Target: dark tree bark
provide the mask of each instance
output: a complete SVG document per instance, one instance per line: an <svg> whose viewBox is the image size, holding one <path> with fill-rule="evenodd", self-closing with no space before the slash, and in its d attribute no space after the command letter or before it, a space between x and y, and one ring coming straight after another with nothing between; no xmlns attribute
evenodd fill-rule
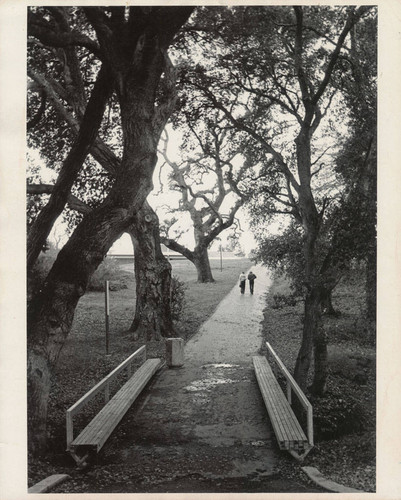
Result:
<svg viewBox="0 0 401 500"><path fill-rule="evenodd" d="M323 328L322 324L318 324L315 331L314 350L314 378L311 390L312 393L318 396L322 396L326 391L328 372L328 364L327 335Z"/></svg>
<svg viewBox="0 0 401 500"><path fill-rule="evenodd" d="M325 315L334 316L337 314L337 313L333 306L332 301L332 289L329 289L325 288L322 293L322 311Z"/></svg>
<svg viewBox="0 0 401 500"><path fill-rule="evenodd" d="M197 281L201 283L211 282L215 281L212 274L210 263L208 255L207 246L202 245L198 244L193 251L190 250L182 245L171 239L162 237L161 242L171 250L179 253L185 257L191 262L193 263L196 268L197 272Z"/></svg>
<svg viewBox="0 0 401 500"><path fill-rule="evenodd" d="M295 366L294 377L302 389L306 391L308 374L312 357L315 333L321 324L321 290L318 284L318 268L316 260L315 251L320 222L310 185L311 173L311 118L316 110L312 108L306 107L306 119L296 140L298 170L300 179L299 198L300 211L305 235L304 240L305 280L306 293L302 342ZM322 366L315 358L315 377L321 378L321 374L316 374L316 367ZM323 350L317 350L318 355Z"/></svg>
<svg viewBox="0 0 401 500"><path fill-rule="evenodd" d="M207 248L202 246L197 246L194 251L194 258L193 262L196 268L197 272L197 278L198 282L202 283L213 282L215 281L212 274Z"/></svg>
<svg viewBox="0 0 401 500"><path fill-rule="evenodd" d="M124 28L105 16L100 8L92 7L84 9L98 36L104 59L108 62L120 104L123 136L123 155L121 165L113 187L104 202L85 217L58 255L41 291L31 302L28 313L28 416L30 443L30 450L36 454L44 452L46 444L46 415L51 371L57 361L60 351L71 328L75 309L79 299L85 292L89 279L115 240L129 228L152 187L152 177L157 159L157 145L168 110L155 106L156 95L167 56L167 50L175 33L190 15L192 8L155 8L155 12L131 7L132 22Z"/></svg>
<svg viewBox="0 0 401 500"><path fill-rule="evenodd" d="M129 233L133 241L134 249L136 288L136 306L134 319L129 330L134 333L136 339L141 338L148 340L159 340L163 337L171 337L174 333L171 311L171 265L162 253L160 245L159 225L157 216L146 201L140 211L136 213L133 223L129 229Z"/></svg>

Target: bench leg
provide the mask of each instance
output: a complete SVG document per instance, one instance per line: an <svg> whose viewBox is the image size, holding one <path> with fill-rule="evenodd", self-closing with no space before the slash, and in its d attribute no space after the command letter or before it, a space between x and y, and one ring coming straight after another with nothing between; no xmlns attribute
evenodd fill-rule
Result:
<svg viewBox="0 0 401 500"><path fill-rule="evenodd" d="M294 450L288 450L288 451L294 458L300 462L302 462L304 459L306 457L313 447L311 446L310 446L303 452L305 453L300 454Z"/></svg>
<svg viewBox="0 0 401 500"><path fill-rule="evenodd" d="M88 465L87 460L90 454L88 453L83 456L84 457L79 457L74 451L70 450L69 451L69 452L75 461L79 469L83 469L87 467Z"/></svg>

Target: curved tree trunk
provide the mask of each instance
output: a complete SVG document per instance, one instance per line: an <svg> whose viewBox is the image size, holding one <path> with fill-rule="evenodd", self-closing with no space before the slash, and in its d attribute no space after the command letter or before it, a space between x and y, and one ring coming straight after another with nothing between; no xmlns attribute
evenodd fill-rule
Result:
<svg viewBox="0 0 401 500"><path fill-rule="evenodd" d="M114 241L129 227L138 199L145 198L151 186L150 181L146 187L145 183L135 191L138 196L129 209L113 205L110 198L103 205L86 216L58 255L41 292L33 298L29 305L28 316L28 421L30 425L30 450L35 453L44 453L46 439L45 422L47 399L50 388L50 374L57 361L61 349L71 328L75 310L79 299L85 292L90 277L101 262ZM149 165L156 162L156 157L149 159ZM114 189L113 194L118 199L117 193Z"/></svg>
<svg viewBox="0 0 401 500"><path fill-rule="evenodd" d="M325 355L327 363L327 340L324 334L321 316L322 290L319 278L319 272L315 254L316 244L319 233L320 221L310 186L311 169L310 150L310 136L308 127L304 127L301 131L296 141L298 168L301 183L299 193L299 199L302 216L302 222L305 233L304 247L306 296L305 301L303 333L301 347L298 354L294 372L294 378L303 390L307 390L308 375L314 349L315 359L315 368L313 389L325 387L327 376L325 368Z"/></svg>
<svg viewBox="0 0 401 500"><path fill-rule="evenodd" d="M123 30L124 26L105 25L106 20L97 9L85 8L85 14L95 30L100 43L103 58L107 60L116 88L120 106L123 137L123 156L115 182L106 199L100 206L84 217L67 243L59 253L40 293L30 303L28 314L28 381L30 392L28 396L28 420L30 427L30 450L36 453L43 453L46 441L46 412L51 371L57 361L60 351L71 328L76 306L80 297L85 293L89 279L115 240L128 230L136 213L140 210L152 188L152 177L157 160L157 145L163 128L172 110L170 94L166 102L162 98L156 107L155 101L162 74L166 67L167 50L175 34L192 12L193 7L174 7L169 9L159 8L148 17L140 10L129 13L133 16L141 17L141 21L129 26L135 30Z"/></svg>
<svg viewBox="0 0 401 500"><path fill-rule="evenodd" d="M314 346L314 379L311 388L311 392L316 395L321 396L325 393L326 389L328 373L328 360L327 339L327 335L320 320L318 322L315 333Z"/></svg>
<svg viewBox="0 0 401 500"><path fill-rule="evenodd" d="M307 388L308 374L312 360L315 335L316 330L320 322L321 316L321 308L320 299L315 289L307 293L304 309L304 321L301 346L297 358L294 373L294 378L304 392Z"/></svg>
<svg viewBox="0 0 401 500"><path fill-rule="evenodd" d="M134 248L136 291L136 301L135 316L129 330L135 333L135 338L141 338L148 340L172 336L174 331L171 313L171 265L161 252L160 244L158 217L146 201L140 211L136 214L134 222L131 226L129 232L133 242Z"/></svg>
<svg viewBox="0 0 401 500"><path fill-rule="evenodd" d="M28 382L30 390L28 397L28 421L30 425L30 450L36 453L45 452L46 435L44 419L45 418L51 371L56 363L60 351L71 328L75 309L79 299L85 292L89 279L103 259L111 245L130 227L134 215L143 204L152 187L152 175L157 160L156 149L157 141L145 112L139 110L135 113L135 106L131 104L131 123L127 126L126 122L128 118L123 116L123 127L125 131L124 155L119 176L106 199L100 206L85 216L59 254L39 295L33 298L30 304L28 314ZM136 106L140 108L144 104L137 102ZM42 426L35 425L38 422L43 422ZM139 117L146 117L142 121Z"/></svg>
<svg viewBox="0 0 401 500"><path fill-rule="evenodd" d="M207 247L201 245L197 245L193 252L175 241L168 238L161 238L161 242L168 248L179 253L185 257L191 262L195 265L197 272L198 282L202 283L211 282L215 281L213 277L210 265L208 254Z"/></svg>
<svg viewBox="0 0 401 500"><path fill-rule="evenodd" d="M322 292L322 312L326 315L336 315L337 313L333 306L332 301L332 289L329 289L325 288Z"/></svg>
<svg viewBox="0 0 401 500"><path fill-rule="evenodd" d="M207 248L202 246L197 246L194 251L194 258L193 262L197 270L198 280L199 283L213 282L215 281L212 274Z"/></svg>

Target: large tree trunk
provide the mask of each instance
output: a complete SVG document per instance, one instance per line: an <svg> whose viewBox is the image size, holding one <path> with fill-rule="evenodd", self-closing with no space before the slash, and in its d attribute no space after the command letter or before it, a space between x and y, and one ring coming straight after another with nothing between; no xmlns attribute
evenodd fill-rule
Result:
<svg viewBox="0 0 401 500"><path fill-rule="evenodd" d="M198 282L204 283L209 282L213 282L215 281L213 277L210 265L207 248L202 246L197 246L194 251L194 258L193 262L196 268L198 277Z"/></svg>
<svg viewBox="0 0 401 500"><path fill-rule="evenodd" d="M142 208L137 213L129 232L133 242L134 250L136 286L136 301L135 316L130 328L135 334L135 338L141 338L145 340L158 339L172 336L174 331L171 313L171 265L162 253L160 246L159 225L157 215L146 201Z"/></svg>
<svg viewBox="0 0 401 500"><path fill-rule="evenodd" d="M215 281L213 277L210 265L208 254L207 247L202 245L203 244L198 244L193 251L190 250L175 241L168 238L161 238L162 243L170 249L179 253L185 257L191 262L195 265L197 272L198 282L202 283L211 282Z"/></svg>
<svg viewBox="0 0 401 500"><path fill-rule="evenodd" d="M28 376L30 392L28 400L29 421L31 425L42 420L46 414L44 410L44 399L47 405L48 382L50 373L56 362L60 351L71 328L74 312L79 299L85 292L90 277L103 259L113 242L125 232L131 224L135 213L141 208L152 187L152 175L157 159L156 149L158 140L154 135L149 113L149 103L144 103L142 95L138 92L139 96L122 107L122 123L124 135L124 153L119 175L104 203L84 218L67 243L59 253L40 294L31 301L28 316ZM31 435L30 449L36 453L44 452L46 434L45 423L39 427L31 427ZM37 364L41 366L40 370L34 369Z"/></svg>
<svg viewBox="0 0 401 500"><path fill-rule="evenodd" d="M28 410L29 434L32 439L29 444L30 450L37 454L45 452L46 436L46 415L51 371L55 364L72 324L75 309L79 299L85 292L89 279L115 240L131 226L134 216L144 203L152 187L152 177L157 160L157 145L165 123L172 110L170 103L160 99L158 107L155 102L161 76L166 65L168 47L177 31L191 13L193 7L173 8L167 10L160 8L147 17L146 11L138 10L129 14L142 18L136 25L130 24L137 32L120 30L119 36L110 36L110 27L105 28L106 19L101 16L98 9L86 8L85 12L100 38L103 55L112 69L121 111L121 122L123 137L123 156L116 180L106 199L97 209L85 216L67 243L60 252L39 295L32 300L28 312L28 381L30 392L28 396Z"/></svg>
<svg viewBox="0 0 401 500"><path fill-rule="evenodd" d="M27 385L28 403L28 435L29 451L34 455L42 454L46 450L47 430L47 415L48 401L51 385L51 368L45 355L40 352L36 352L31 349L28 352L27 367L28 387Z"/></svg>
<svg viewBox="0 0 401 500"><path fill-rule="evenodd" d="M42 422L46 414L44 408L49 389L50 374L57 361L60 351L71 328L75 309L79 299L85 292L89 279L114 241L128 228L132 220L132 212L138 209L137 205L141 198L143 202L150 188L150 181L134 191L138 197L131 201L131 207L123 208L123 201L118 195L118 185L113 191L113 195L100 207L85 217L67 243L59 253L40 294L33 298L29 306L28 317L28 383L29 387L28 402L29 420L32 440L30 444L31 450L37 453L43 452L46 440L45 423L38 427L37 422ZM155 156L149 159L149 167L157 161ZM121 201L118 207L117 200Z"/></svg>
<svg viewBox="0 0 401 500"><path fill-rule="evenodd" d="M322 323L318 321L315 332L314 347L314 377L311 389L311 392L316 395L321 396L325 394L328 374L328 360L327 339L327 335L323 327Z"/></svg>
<svg viewBox="0 0 401 500"><path fill-rule="evenodd" d="M332 301L332 289L330 288L325 288L322 292L322 311L325 315L334 316L337 314L336 311L333 306Z"/></svg>
<svg viewBox="0 0 401 500"><path fill-rule="evenodd" d="M316 290L312 290L307 293L305 301L304 312L304 320L301 346L297 358L294 373L294 378L304 392L307 388L308 374L312 360L315 335L316 330L319 324L321 316L321 311L320 298L316 292Z"/></svg>
<svg viewBox="0 0 401 500"><path fill-rule="evenodd" d="M302 340L294 371L294 377L303 390L307 390L308 375L312 359L313 350L315 346L315 373L316 387L325 387L327 375L323 368L326 344L326 338L323 331L321 316L322 288L319 282L318 267L315 253L316 243L319 235L320 223L319 215L317 211L310 185L311 173L310 133L309 128L305 127L301 131L296 141L298 169L300 181L299 199L302 217L302 221L305 233L304 246L305 272L305 283L306 291Z"/></svg>

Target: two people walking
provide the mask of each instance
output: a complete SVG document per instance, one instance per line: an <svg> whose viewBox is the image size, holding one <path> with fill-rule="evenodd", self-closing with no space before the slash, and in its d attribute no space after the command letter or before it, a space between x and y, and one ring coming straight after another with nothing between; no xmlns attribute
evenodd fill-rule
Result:
<svg viewBox="0 0 401 500"><path fill-rule="evenodd" d="M239 277L239 286L241 290L241 294L244 294L245 292L246 281L248 278L249 282L250 293L253 295L254 291L254 280L256 279L256 275L251 271L250 270L247 277L244 272L241 272L240 276Z"/></svg>

